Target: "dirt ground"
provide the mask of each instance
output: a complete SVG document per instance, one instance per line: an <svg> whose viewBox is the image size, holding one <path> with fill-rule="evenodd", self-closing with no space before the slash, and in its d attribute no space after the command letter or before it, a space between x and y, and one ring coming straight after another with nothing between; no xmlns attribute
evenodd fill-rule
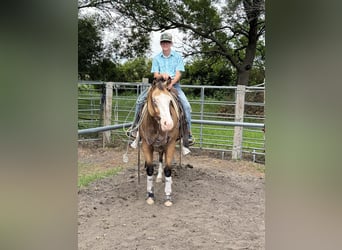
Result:
<svg viewBox="0 0 342 250"><path fill-rule="evenodd" d="M104 168L124 167L118 175L99 180L87 187L79 189L78 228L78 239L79 249L103 250L118 249L137 249L141 250L154 249L176 250L199 249L265 249L265 180L263 170L264 166L255 163L244 161L233 161L219 159L213 154L209 154L199 151L182 158L182 166L178 154L174 161L172 194L174 203L172 207L165 207L163 203L164 193L164 183L155 183L155 192L156 200L154 205L149 205L145 202L146 192L146 176L144 168L140 168L141 183L138 185L137 156L137 151L129 149L127 153L129 160L125 165L122 160L126 149L118 148L98 148L79 146L78 155L80 164L95 164ZM140 165L143 166L143 157Z"/></svg>

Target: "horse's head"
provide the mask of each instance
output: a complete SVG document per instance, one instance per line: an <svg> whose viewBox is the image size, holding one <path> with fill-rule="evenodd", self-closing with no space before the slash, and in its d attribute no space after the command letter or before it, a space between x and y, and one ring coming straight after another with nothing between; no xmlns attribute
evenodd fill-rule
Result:
<svg viewBox="0 0 342 250"><path fill-rule="evenodd" d="M155 78L152 83L152 87L149 93L147 103L148 101L148 111L150 115L156 119L159 123L162 131L169 131L173 129L174 123L172 118L170 109L172 97L167 88L167 85L171 82L171 78L164 80L160 78Z"/></svg>

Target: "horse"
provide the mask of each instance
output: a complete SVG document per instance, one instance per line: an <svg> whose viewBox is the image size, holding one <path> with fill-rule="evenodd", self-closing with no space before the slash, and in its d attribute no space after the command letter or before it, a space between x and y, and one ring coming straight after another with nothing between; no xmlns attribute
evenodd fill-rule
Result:
<svg viewBox="0 0 342 250"><path fill-rule="evenodd" d="M174 88L170 90L167 89L168 84L171 82L171 78L164 80L161 78L154 78L147 96L145 107L143 109L142 120L139 129L139 135L141 139L141 146L145 160L145 165L147 176L147 197L146 202L150 205L154 204L153 175L154 170L153 161L153 151L159 152L159 164L156 182L161 182L163 171L165 178L165 206L172 206L173 203L171 198L172 188L172 184L171 167L177 141L180 137L181 133L181 126L179 110L179 105L176 100L177 92ZM163 170L163 156L165 156L165 165Z"/></svg>

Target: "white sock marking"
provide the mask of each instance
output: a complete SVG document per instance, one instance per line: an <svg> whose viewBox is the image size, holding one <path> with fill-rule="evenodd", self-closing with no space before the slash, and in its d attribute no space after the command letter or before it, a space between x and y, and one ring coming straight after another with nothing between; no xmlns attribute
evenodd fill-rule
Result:
<svg viewBox="0 0 342 250"><path fill-rule="evenodd" d="M153 176L147 176L147 192L150 193L152 192L153 184Z"/></svg>
<svg viewBox="0 0 342 250"><path fill-rule="evenodd" d="M167 195L171 195L172 191L171 184L172 186L172 177L165 177L165 194Z"/></svg>

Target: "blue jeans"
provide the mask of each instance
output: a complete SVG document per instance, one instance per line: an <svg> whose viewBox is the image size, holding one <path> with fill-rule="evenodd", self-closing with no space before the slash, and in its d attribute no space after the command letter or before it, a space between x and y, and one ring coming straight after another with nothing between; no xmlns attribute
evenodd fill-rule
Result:
<svg viewBox="0 0 342 250"><path fill-rule="evenodd" d="M181 103L185 113L185 118L187 122L189 133L191 130L191 108L190 104L187 99L182 89L181 88L179 83L177 83L172 86L177 89L179 99ZM138 115L140 112L143 106L143 105L146 101L147 96L149 88L146 88L138 97L136 103L135 116L133 122L133 126L136 125Z"/></svg>

